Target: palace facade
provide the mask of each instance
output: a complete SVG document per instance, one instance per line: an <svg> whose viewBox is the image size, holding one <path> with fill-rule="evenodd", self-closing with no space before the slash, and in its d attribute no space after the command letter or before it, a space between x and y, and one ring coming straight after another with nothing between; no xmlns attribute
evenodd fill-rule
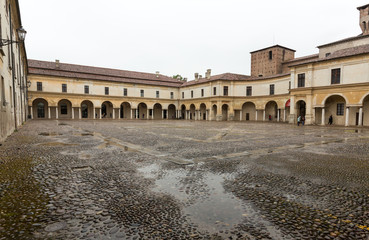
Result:
<svg viewBox="0 0 369 240"><path fill-rule="evenodd" d="M22 27L19 5L17 0L2 0L0 6L0 88L0 142L16 130L21 125L26 121L28 113L27 86L27 60L25 48L23 43L19 38L19 31Z"/></svg>
<svg viewBox="0 0 369 240"><path fill-rule="evenodd" d="M193 81L179 80L156 73L145 73L67 64L58 61L52 62L29 60L30 98L28 102L30 117L34 119L100 119L104 118L117 119L184 119L216 121L273 121L295 123L298 116L304 116L307 124L316 124L325 125L331 115L335 125L354 126L369 126L369 4L358 8L360 12L360 25L362 33L357 36L319 46L316 54L295 59L295 50L277 45L251 52L251 76L229 73L212 76L210 68L203 76L196 73Z"/></svg>

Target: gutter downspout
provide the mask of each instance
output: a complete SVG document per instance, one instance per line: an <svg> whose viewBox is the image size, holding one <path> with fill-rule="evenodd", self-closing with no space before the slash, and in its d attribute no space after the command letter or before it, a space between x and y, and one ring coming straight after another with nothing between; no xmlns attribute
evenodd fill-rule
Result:
<svg viewBox="0 0 369 240"><path fill-rule="evenodd" d="M14 61L13 44L11 43L10 45L11 49L11 59L12 71L13 89L13 100L14 112L15 130L17 130L17 112L16 103L16 99L15 82L15 76ZM10 32L10 41L12 42L13 40L13 31L12 20L11 5L9 2L9 14Z"/></svg>

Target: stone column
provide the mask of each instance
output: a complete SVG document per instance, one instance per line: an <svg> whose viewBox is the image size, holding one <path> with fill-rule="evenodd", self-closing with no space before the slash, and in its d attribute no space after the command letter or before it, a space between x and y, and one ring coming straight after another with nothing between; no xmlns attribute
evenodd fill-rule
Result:
<svg viewBox="0 0 369 240"><path fill-rule="evenodd" d="M58 106L56 106L56 119L60 118L58 116Z"/></svg>
<svg viewBox="0 0 369 240"><path fill-rule="evenodd" d="M74 109L75 108L71 107L71 111L72 119L76 118L74 116Z"/></svg>
<svg viewBox="0 0 369 240"><path fill-rule="evenodd" d="M33 108L34 107L30 106L30 114L32 120L33 118Z"/></svg>
<svg viewBox="0 0 369 240"><path fill-rule="evenodd" d="M266 121L265 110L263 110L263 121Z"/></svg>
<svg viewBox="0 0 369 240"><path fill-rule="evenodd" d="M102 119L102 108L100 108L100 114L99 119Z"/></svg>
<svg viewBox="0 0 369 240"><path fill-rule="evenodd" d="M164 109L162 109L162 119L164 119Z"/></svg>
<svg viewBox="0 0 369 240"><path fill-rule="evenodd" d="M48 107L48 118L51 119L51 107Z"/></svg>
<svg viewBox="0 0 369 240"><path fill-rule="evenodd" d="M255 117L255 121L258 121L258 110L256 110Z"/></svg>
<svg viewBox="0 0 369 240"><path fill-rule="evenodd" d="M81 107L78 108L79 112L79 119L82 119Z"/></svg>
<svg viewBox="0 0 369 240"><path fill-rule="evenodd" d="M213 113L212 109L212 105L209 110L209 121L210 121L214 120L212 118Z"/></svg>
<svg viewBox="0 0 369 240"><path fill-rule="evenodd" d="M243 110L241 108L240 113L240 121L242 121L243 115ZM246 121L246 116L245 119Z"/></svg>
<svg viewBox="0 0 369 240"><path fill-rule="evenodd" d="M346 107L346 115L345 122L345 126L349 126L349 116L350 110L349 112L349 107Z"/></svg>
<svg viewBox="0 0 369 240"><path fill-rule="evenodd" d="M96 119L96 110L94 106L93 109L93 119Z"/></svg>
<svg viewBox="0 0 369 240"><path fill-rule="evenodd" d="M151 109L147 108L147 110L146 115L147 113L146 118L149 120L150 119L149 114L149 110ZM153 114L153 111L152 112Z"/></svg>
<svg viewBox="0 0 369 240"><path fill-rule="evenodd" d="M277 109L277 122L281 121L280 120L280 109Z"/></svg>
<svg viewBox="0 0 369 240"><path fill-rule="evenodd" d="M121 109L120 107L118 111L119 113L118 119L121 119Z"/></svg>
<svg viewBox="0 0 369 240"><path fill-rule="evenodd" d="M362 122L363 110L361 106L359 109L359 116L358 125L361 126L364 124Z"/></svg>
<svg viewBox="0 0 369 240"><path fill-rule="evenodd" d="M115 110L113 106L112 113L112 119L115 119Z"/></svg>
<svg viewBox="0 0 369 240"><path fill-rule="evenodd" d="M322 125L324 126L325 124L325 108L322 108L321 124Z"/></svg>
<svg viewBox="0 0 369 240"><path fill-rule="evenodd" d="M130 112L130 118L132 121L132 115L133 109L131 109Z"/></svg>
<svg viewBox="0 0 369 240"><path fill-rule="evenodd" d="M284 109L284 113L283 122L286 122L286 109Z"/></svg>
<svg viewBox="0 0 369 240"><path fill-rule="evenodd" d="M185 119L188 120L188 112L189 111L185 110Z"/></svg>

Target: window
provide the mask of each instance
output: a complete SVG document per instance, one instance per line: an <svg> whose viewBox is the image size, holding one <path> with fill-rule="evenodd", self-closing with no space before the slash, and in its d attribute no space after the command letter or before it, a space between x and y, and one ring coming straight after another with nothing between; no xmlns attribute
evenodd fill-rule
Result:
<svg viewBox="0 0 369 240"><path fill-rule="evenodd" d="M42 82L37 82L37 91L42 91Z"/></svg>
<svg viewBox="0 0 369 240"><path fill-rule="evenodd" d="M291 89L291 81L289 81L289 89Z"/></svg>
<svg viewBox="0 0 369 240"><path fill-rule="evenodd" d="M184 99L184 92L182 92L182 99Z"/></svg>
<svg viewBox="0 0 369 240"><path fill-rule="evenodd" d="M2 105L4 106L6 105L5 90L5 85L3 76L1 76L1 97Z"/></svg>
<svg viewBox="0 0 369 240"><path fill-rule="evenodd" d="M274 95L275 86L276 85L272 84L270 86L270 95Z"/></svg>
<svg viewBox="0 0 369 240"><path fill-rule="evenodd" d="M193 90L191 90L191 98L193 98L194 94L193 95Z"/></svg>
<svg viewBox="0 0 369 240"><path fill-rule="evenodd" d="M144 90L141 89L140 92L140 96L143 97L144 97Z"/></svg>
<svg viewBox="0 0 369 240"><path fill-rule="evenodd" d="M329 57L331 54L332 53L327 53L326 52L325 57Z"/></svg>
<svg viewBox="0 0 369 240"><path fill-rule="evenodd" d="M216 95L216 87L213 87L213 95Z"/></svg>
<svg viewBox="0 0 369 240"><path fill-rule="evenodd" d="M90 86L86 85L84 87L84 92L85 94L89 94L89 87Z"/></svg>
<svg viewBox="0 0 369 240"><path fill-rule="evenodd" d="M159 98L160 94L159 96L159 91L156 91L156 98Z"/></svg>
<svg viewBox="0 0 369 240"><path fill-rule="evenodd" d="M272 57L272 51L269 51L269 60L272 60L273 55Z"/></svg>
<svg viewBox="0 0 369 240"><path fill-rule="evenodd" d="M60 109L62 110L60 110L62 115L64 115L68 114L67 108L68 110L67 105L68 104L63 103L60 105Z"/></svg>
<svg viewBox="0 0 369 240"><path fill-rule="evenodd" d="M67 92L67 84L62 84L62 92Z"/></svg>
<svg viewBox="0 0 369 240"><path fill-rule="evenodd" d="M174 97L174 93L172 92L170 92L170 98L173 99Z"/></svg>
<svg viewBox="0 0 369 240"><path fill-rule="evenodd" d="M252 86L247 86L246 89L246 96L252 96Z"/></svg>
<svg viewBox="0 0 369 240"><path fill-rule="evenodd" d="M361 24L363 24L364 31L366 31L366 22L365 21Z"/></svg>
<svg viewBox="0 0 369 240"><path fill-rule="evenodd" d="M105 87L105 95L109 95L109 87Z"/></svg>
<svg viewBox="0 0 369 240"><path fill-rule="evenodd" d="M337 106L337 116L343 116L344 114L344 103L338 103Z"/></svg>
<svg viewBox="0 0 369 240"><path fill-rule="evenodd" d="M228 86L224 86L223 89L223 94L224 96L228 96Z"/></svg>
<svg viewBox="0 0 369 240"><path fill-rule="evenodd" d="M336 69L332 69L331 72L331 84L339 84L340 82L340 68Z"/></svg>
<svg viewBox="0 0 369 240"><path fill-rule="evenodd" d="M298 74L298 87L305 87L305 73L301 74Z"/></svg>
<svg viewBox="0 0 369 240"><path fill-rule="evenodd" d="M124 88L123 91L123 96L128 96L128 92L127 88Z"/></svg>
<svg viewBox="0 0 369 240"><path fill-rule="evenodd" d="M204 97L204 89L201 89L201 97Z"/></svg>

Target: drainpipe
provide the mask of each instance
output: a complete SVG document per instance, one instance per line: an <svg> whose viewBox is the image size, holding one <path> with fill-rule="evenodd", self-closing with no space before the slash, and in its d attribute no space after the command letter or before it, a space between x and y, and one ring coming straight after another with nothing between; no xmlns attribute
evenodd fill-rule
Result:
<svg viewBox="0 0 369 240"><path fill-rule="evenodd" d="M10 56L11 58L12 71L13 89L13 98L14 116L15 126L15 130L17 130L17 116L16 99L15 82L15 74L14 63L13 48L13 44L10 44L11 50ZM12 18L11 5L10 2L8 7L9 9L9 14L10 32L10 40L12 43L13 39L13 33Z"/></svg>

